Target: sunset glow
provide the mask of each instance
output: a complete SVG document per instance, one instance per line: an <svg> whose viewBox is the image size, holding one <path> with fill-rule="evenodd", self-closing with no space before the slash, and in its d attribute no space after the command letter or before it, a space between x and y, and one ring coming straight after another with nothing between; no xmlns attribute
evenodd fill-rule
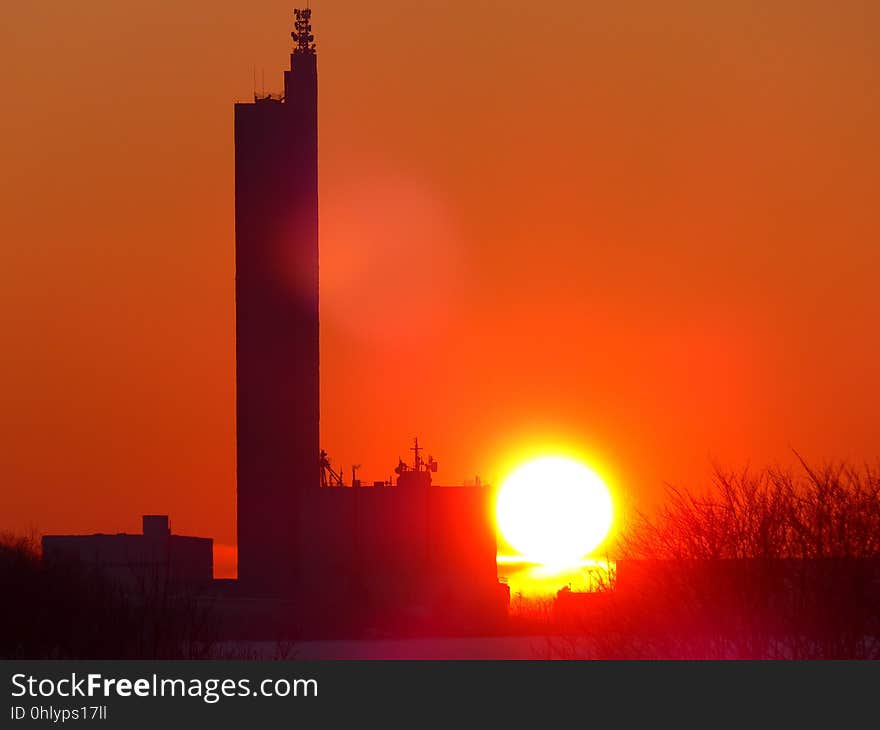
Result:
<svg viewBox="0 0 880 730"><path fill-rule="evenodd" d="M315 4L314 27L319 48L320 442L348 479L354 464L365 483L388 478L412 435L422 437L442 466L437 482L502 484L504 476L533 456L568 454L593 467L611 488L618 520L630 504L649 514L662 502L665 484L702 486L715 463L798 465L792 449L808 458L874 462L877 450L880 297L876 296L880 104L875 101L880 3L475 3L341 2ZM291 3L153 3L142 13L127 3L62 3L7 2L0 54L9 109L0 138L0 197L4 226L2 470L1 528L16 533L140 532L140 514L169 513L179 534L214 537L216 577L237 576L235 353L234 101L251 101L255 92L280 93L289 59ZM516 553L499 535L499 551Z"/></svg>
<svg viewBox="0 0 880 730"><path fill-rule="evenodd" d="M529 462L515 470L503 483L496 502L496 520L504 538L524 557L554 570L575 565L604 541L611 527L613 513L612 500L608 488L595 472L583 464L569 458L543 457Z"/></svg>

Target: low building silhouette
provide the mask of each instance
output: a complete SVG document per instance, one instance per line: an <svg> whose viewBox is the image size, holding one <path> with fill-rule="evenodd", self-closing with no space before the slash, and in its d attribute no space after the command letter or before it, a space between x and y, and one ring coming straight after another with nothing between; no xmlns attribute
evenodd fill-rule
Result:
<svg viewBox="0 0 880 730"><path fill-rule="evenodd" d="M355 624L381 631L486 631L504 616L509 598L508 586L498 583L495 530L491 514L492 491L487 486L440 486L431 481L438 464L432 459L422 460L417 438L413 465L399 462L395 481L363 483L356 479L351 486L330 484L311 493L307 523L299 525L305 541L300 550L304 594L310 596L309 623L326 623L327 615L349 616Z"/></svg>
<svg viewBox="0 0 880 730"><path fill-rule="evenodd" d="M47 561L73 561L110 579L132 592L163 590L188 590L209 588L213 579L213 539L171 534L168 515L145 515L142 520L143 534L46 535L42 537L43 559Z"/></svg>

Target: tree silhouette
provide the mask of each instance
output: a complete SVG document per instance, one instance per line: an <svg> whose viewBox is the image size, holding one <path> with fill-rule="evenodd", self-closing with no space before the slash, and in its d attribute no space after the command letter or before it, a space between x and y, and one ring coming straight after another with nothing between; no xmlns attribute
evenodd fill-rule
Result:
<svg viewBox="0 0 880 730"><path fill-rule="evenodd" d="M559 645L558 655L631 658L720 658L859 659L880 658L880 474L875 468L828 465L816 470L802 460L799 471L777 469L731 472L716 469L710 488L700 493L668 487L661 509L653 515L638 514L621 536L617 548L617 567L609 580L601 610L591 612Z"/></svg>

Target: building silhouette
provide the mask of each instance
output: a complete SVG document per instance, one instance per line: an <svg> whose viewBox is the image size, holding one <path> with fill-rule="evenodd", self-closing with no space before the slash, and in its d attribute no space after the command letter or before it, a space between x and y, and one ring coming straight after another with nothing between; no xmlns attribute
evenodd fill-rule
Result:
<svg viewBox="0 0 880 730"><path fill-rule="evenodd" d="M437 461L424 457L416 439L412 464L399 459L394 480L345 482L319 445L319 310L318 275L317 59L308 10L295 10L294 46L281 95L255 95L253 102L235 104L235 242L238 580L212 580L212 541L170 535L167 518L144 517L144 535L48 536L42 541L47 555L64 553L122 574L166 566L190 586L205 588L204 597L228 638L327 637L438 632L473 633L494 630L505 615L510 591L498 581L490 489L485 486L436 486Z"/></svg>
<svg viewBox="0 0 880 730"><path fill-rule="evenodd" d="M284 595L294 592L297 580L295 560L301 537L297 532L301 493L319 485L318 175L317 148L317 67L309 10L297 10L289 70L285 72L283 96L255 96L253 102L235 104L235 159L237 492L238 568L241 587L255 594Z"/></svg>
<svg viewBox="0 0 880 730"><path fill-rule="evenodd" d="M210 588L213 577L213 539L171 534L169 519L167 515L144 515L142 519L142 534L45 535L41 538L42 553L45 560L53 562L75 561L126 588L138 594L160 589L193 591Z"/></svg>
<svg viewBox="0 0 880 730"><path fill-rule="evenodd" d="M319 445L318 215L317 170L317 56L310 24L311 10L295 10L294 46L282 96L263 95L235 106L237 413L238 597L273 599L307 631L326 635L372 627L395 629L476 628L504 613L507 595L497 579L495 532L490 513L490 494L487 487L439 487L432 484L437 462L422 459L418 442L411 466L400 460L395 481L343 483Z"/></svg>

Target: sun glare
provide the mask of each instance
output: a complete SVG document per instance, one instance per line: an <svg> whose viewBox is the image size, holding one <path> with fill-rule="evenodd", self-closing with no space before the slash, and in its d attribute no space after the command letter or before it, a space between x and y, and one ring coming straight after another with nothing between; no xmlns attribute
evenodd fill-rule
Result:
<svg viewBox="0 0 880 730"><path fill-rule="evenodd" d="M496 504L496 520L503 536L524 558L554 568L561 568L575 564L601 544L609 532L612 521L612 500L608 489L599 476L586 466L569 458L555 457L543 457L527 463L515 470L504 482L499 492Z"/></svg>

